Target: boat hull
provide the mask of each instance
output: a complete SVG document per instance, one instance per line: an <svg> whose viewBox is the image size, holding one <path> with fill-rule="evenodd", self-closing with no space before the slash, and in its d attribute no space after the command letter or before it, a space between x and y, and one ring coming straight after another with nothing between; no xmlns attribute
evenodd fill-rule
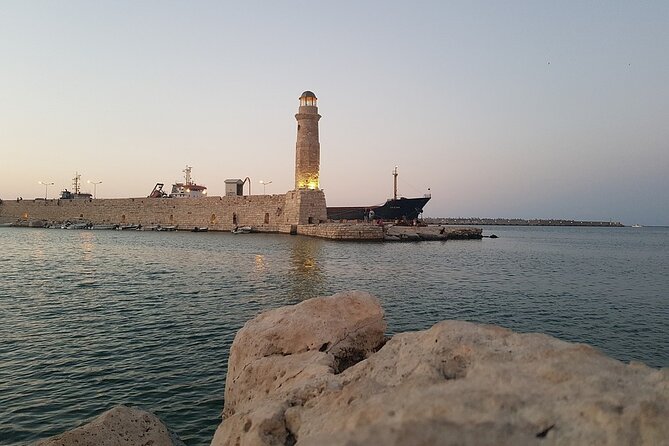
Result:
<svg viewBox="0 0 669 446"><path fill-rule="evenodd" d="M408 198L388 199L384 205L370 206L328 207L327 208L327 215L329 220L362 220L369 216L369 210L374 211L374 218L386 220L412 220L417 218L423 212L423 208L431 198L432 197Z"/></svg>

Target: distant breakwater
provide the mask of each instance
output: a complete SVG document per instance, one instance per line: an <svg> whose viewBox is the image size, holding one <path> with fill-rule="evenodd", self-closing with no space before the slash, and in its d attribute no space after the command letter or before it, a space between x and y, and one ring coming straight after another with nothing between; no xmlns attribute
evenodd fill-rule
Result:
<svg viewBox="0 0 669 446"><path fill-rule="evenodd" d="M572 226L595 227L624 227L623 223L612 221L595 221L581 220L559 219L532 219L506 218L479 218L475 217L465 218L457 217L459 218L425 218L424 221L429 224L454 225L492 225L515 226Z"/></svg>

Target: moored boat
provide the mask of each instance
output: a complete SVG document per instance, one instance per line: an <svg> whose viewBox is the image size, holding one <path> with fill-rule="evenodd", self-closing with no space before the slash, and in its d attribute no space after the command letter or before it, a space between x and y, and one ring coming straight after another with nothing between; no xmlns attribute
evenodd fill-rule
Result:
<svg viewBox="0 0 669 446"><path fill-rule="evenodd" d="M142 225L138 224L124 224L117 226L116 230L138 230L142 228Z"/></svg>
<svg viewBox="0 0 669 446"><path fill-rule="evenodd" d="M91 225L89 222L73 222L75 223L66 222L61 228L70 230L72 229L77 230L90 229Z"/></svg>
<svg viewBox="0 0 669 446"><path fill-rule="evenodd" d="M73 191L70 191L67 189L62 190L60 195L60 199L88 199L88 200L92 199L93 195L89 193L82 193L80 190L80 181L81 175L75 172L75 176L72 181Z"/></svg>
<svg viewBox="0 0 669 446"><path fill-rule="evenodd" d="M118 228L118 225L114 224L93 224L90 228L90 229L95 230L113 230Z"/></svg>
<svg viewBox="0 0 669 446"><path fill-rule="evenodd" d="M331 220L373 220L375 219L409 221L417 219L422 212L424 207L431 198L431 194L426 194L422 197L412 198L398 197L397 190L397 180L398 174L396 166L393 172L394 181L393 198L387 200L383 205L363 206L327 207L327 217Z"/></svg>

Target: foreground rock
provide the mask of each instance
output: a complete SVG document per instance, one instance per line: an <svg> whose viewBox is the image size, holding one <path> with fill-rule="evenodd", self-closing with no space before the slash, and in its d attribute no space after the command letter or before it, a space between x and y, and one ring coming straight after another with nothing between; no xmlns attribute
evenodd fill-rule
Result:
<svg viewBox="0 0 669 446"><path fill-rule="evenodd" d="M440 322L427 331L399 334L383 345L383 312L376 299L368 294L355 292L304 301L296 306L269 311L248 322L236 337L231 350L225 396L224 420L217 431L211 445L500 445L550 444L647 445L667 444L669 437L669 372L614 360L585 345L568 343L540 334L518 334L501 328L456 321Z"/></svg>
<svg viewBox="0 0 669 446"><path fill-rule="evenodd" d="M162 423L160 419L151 413L135 407L117 406L102 414L87 424L68 432L47 439L37 443L40 446L68 446L72 445L83 446L138 446L143 445L150 446L180 446L185 444Z"/></svg>

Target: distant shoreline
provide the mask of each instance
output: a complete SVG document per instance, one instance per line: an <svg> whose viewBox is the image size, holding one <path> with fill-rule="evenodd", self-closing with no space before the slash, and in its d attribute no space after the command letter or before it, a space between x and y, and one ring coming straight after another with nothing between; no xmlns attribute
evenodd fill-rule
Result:
<svg viewBox="0 0 669 446"><path fill-rule="evenodd" d="M485 225L489 226L493 225L514 226L570 226L593 227L626 227L622 223L611 221L590 221L559 219L531 219L505 218L463 218L459 217L457 218L424 218L423 221L429 224L454 225Z"/></svg>

